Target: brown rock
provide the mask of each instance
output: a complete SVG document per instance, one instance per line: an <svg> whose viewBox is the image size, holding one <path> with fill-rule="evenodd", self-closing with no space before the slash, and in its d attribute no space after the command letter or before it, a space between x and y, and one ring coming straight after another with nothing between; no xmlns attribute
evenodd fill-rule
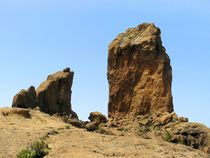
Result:
<svg viewBox="0 0 210 158"><path fill-rule="evenodd" d="M186 145L192 147L192 148L201 150L205 152L209 152L205 149L208 149L209 144L208 140L209 140L208 132L206 131L206 127L200 124L194 123L185 122L181 122L181 123L174 124L172 127L168 126L167 128L170 132L171 137L170 141L174 143L178 143Z"/></svg>
<svg viewBox="0 0 210 158"><path fill-rule="evenodd" d="M96 122L98 124L102 123L106 123L107 121L107 120L106 116L99 112L91 112L89 117L87 118L92 122Z"/></svg>
<svg viewBox="0 0 210 158"><path fill-rule="evenodd" d="M160 29L153 24L147 24L145 23L140 25L135 28L130 28L124 33L119 34L113 42L109 45L108 64L108 73L107 73L109 84L109 100L108 111L110 117L114 116L118 114L143 114L152 113L157 111L164 112L172 112L173 110L172 96L171 91L172 73L172 69L170 65L170 60L168 56L165 51L165 49L162 45L160 34Z"/></svg>
<svg viewBox="0 0 210 158"><path fill-rule="evenodd" d="M139 123L141 125L145 126L149 124L150 122L150 120L148 119L142 119L144 120L140 120Z"/></svg>
<svg viewBox="0 0 210 158"><path fill-rule="evenodd" d="M91 123L87 123L85 126L86 130L89 131L94 131L98 129L99 127L99 125L95 122L89 122Z"/></svg>
<svg viewBox="0 0 210 158"><path fill-rule="evenodd" d="M51 115L58 113L58 114L67 115L72 115L72 116L77 118L77 117L76 113L72 111L71 106L71 89L73 81L73 77L74 73L68 68L67 68L63 70L65 71L60 71L48 76L47 80L40 85L36 90L37 94L36 98L37 96L38 105L40 108L40 110Z"/></svg>
<svg viewBox="0 0 210 158"><path fill-rule="evenodd" d="M24 90L24 89L19 92L19 93L14 96L12 106L13 108L17 107L22 108L35 108L36 104L36 92L34 87L32 86L31 86L27 89L29 90Z"/></svg>
<svg viewBox="0 0 210 158"><path fill-rule="evenodd" d="M63 72L70 72L70 67L69 69L68 67L64 69Z"/></svg>
<svg viewBox="0 0 210 158"><path fill-rule="evenodd" d="M184 117L179 117L178 120L180 122L188 122L188 118Z"/></svg>
<svg viewBox="0 0 210 158"><path fill-rule="evenodd" d="M173 114L168 114L170 113L166 114L162 116L161 116L159 120L162 125L169 123L173 118Z"/></svg>
<svg viewBox="0 0 210 158"><path fill-rule="evenodd" d="M178 120L178 117L176 113L174 112L172 112L171 115L173 119L174 120Z"/></svg>
<svg viewBox="0 0 210 158"><path fill-rule="evenodd" d="M85 123L84 122L79 120L80 119L74 118L73 119L69 119L65 121L65 122L70 124L74 126L79 128L83 128L85 125Z"/></svg>

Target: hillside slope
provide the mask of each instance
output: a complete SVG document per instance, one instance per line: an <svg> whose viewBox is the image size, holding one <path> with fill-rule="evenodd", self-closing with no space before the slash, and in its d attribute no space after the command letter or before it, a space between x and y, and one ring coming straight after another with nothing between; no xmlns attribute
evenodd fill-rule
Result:
<svg viewBox="0 0 210 158"><path fill-rule="evenodd" d="M60 119L37 111L24 109L8 108L0 108L0 158L11 158L16 157L16 154L28 146L35 141L46 136L48 136L46 140L50 147L49 154L45 157L49 158L53 157L62 158L78 158L82 157L89 158L95 158L112 157L119 158L128 157L155 158L159 157L176 158L208 158L209 156L202 152L183 145L169 143L162 140L156 138L146 139L141 138L136 136L129 135L123 136L109 135L105 135L97 133L92 132L88 132L84 129L79 129L65 123Z"/></svg>

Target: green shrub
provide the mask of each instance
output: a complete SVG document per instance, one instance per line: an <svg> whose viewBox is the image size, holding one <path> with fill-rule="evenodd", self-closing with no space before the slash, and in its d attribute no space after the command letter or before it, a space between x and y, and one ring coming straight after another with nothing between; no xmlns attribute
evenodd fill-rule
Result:
<svg viewBox="0 0 210 158"><path fill-rule="evenodd" d="M167 131L165 131L163 137L164 140L170 142L172 137L170 133Z"/></svg>
<svg viewBox="0 0 210 158"><path fill-rule="evenodd" d="M24 149L17 155L17 158L42 158L49 153L48 152L47 150L49 149L47 144L43 141L38 141L34 143L29 147L30 148Z"/></svg>
<svg viewBox="0 0 210 158"><path fill-rule="evenodd" d="M17 158L34 158L35 154L35 152L34 154L31 150L27 149L23 149L17 156Z"/></svg>

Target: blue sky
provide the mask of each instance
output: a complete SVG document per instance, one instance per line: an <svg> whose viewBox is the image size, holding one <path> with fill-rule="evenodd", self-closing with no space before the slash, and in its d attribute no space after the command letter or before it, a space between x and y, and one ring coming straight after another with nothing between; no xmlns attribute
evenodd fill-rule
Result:
<svg viewBox="0 0 210 158"><path fill-rule="evenodd" d="M72 98L72 104L73 108L79 115L81 119L86 120L90 111L100 111L107 114L108 92L108 84L106 76L108 48L108 44L121 32L125 31L129 27L134 27L143 22L154 22L156 26L161 27L163 45L166 47L167 52L170 56L173 69L173 93L175 110L178 115L187 116L191 121L202 122L210 127L210 73L209 69L210 65L210 43L210 0L178 0L174 1L162 0L81 0L74 1L60 0L38 0L34 1L30 0L0 0L0 70L1 74L0 91L0 106L10 106L14 95L23 88L27 88L31 85L38 86L49 74L69 66L75 73Z"/></svg>

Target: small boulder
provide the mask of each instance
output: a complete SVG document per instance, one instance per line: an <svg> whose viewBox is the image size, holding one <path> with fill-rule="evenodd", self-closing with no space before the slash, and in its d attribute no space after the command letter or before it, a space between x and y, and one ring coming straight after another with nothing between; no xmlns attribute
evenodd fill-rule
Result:
<svg viewBox="0 0 210 158"><path fill-rule="evenodd" d="M68 119L66 122L74 126L79 128L83 128L84 126L84 122L79 120L80 119L75 118L73 119Z"/></svg>
<svg viewBox="0 0 210 158"><path fill-rule="evenodd" d="M33 86L31 86L27 89L29 90L24 90L24 89L19 92L19 93L15 95L13 99L12 106L14 108L35 108L36 106L36 94L35 87Z"/></svg>
<svg viewBox="0 0 210 158"><path fill-rule="evenodd" d="M64 69L63 72L70 72L70 68L68 67Z"/></svg>
<svg viewBox="0 0 210 158"><path fill-rule="evenodd" d="M174 120L178 120L178 117L176 113L174 112L172 112L171 115L173 119Z"/></svg>
<svg viewBox="0 0 210 158"><path fill-rule="evenodd" d="M143 119L139 121L139 124L145 126L149 124L150 122L150 120L148 119Z"/></svg>
<svg viewBox="0 0 210 158"><path fill-rule="evenodd" d="M99 127L97 123L95 122L89 122L91 123L87 123L85 126L86 130L89 131L94 131L98 129Z"/></svg>
<svg viewBox="0 0 210 158"><path fill-rule="evenodd" d="M92 122L94 122L98 124L105 123L107 122L107 120L106 116L99 112L91 112L89 117L87 118Z"/></svg>
<svg viewBox="0 0 210 158"><path fill-rule="evenodd" d="M188 122L188 118L184 117L179 117L178 120L180 122Z"/></svg>
<svg viewBox="0 0 210 158"><path fill-rule="evenodd" d="M168 123L173 119L171 114L168 114L161 116L159 120L162 125L164 125Z"/></svg>

